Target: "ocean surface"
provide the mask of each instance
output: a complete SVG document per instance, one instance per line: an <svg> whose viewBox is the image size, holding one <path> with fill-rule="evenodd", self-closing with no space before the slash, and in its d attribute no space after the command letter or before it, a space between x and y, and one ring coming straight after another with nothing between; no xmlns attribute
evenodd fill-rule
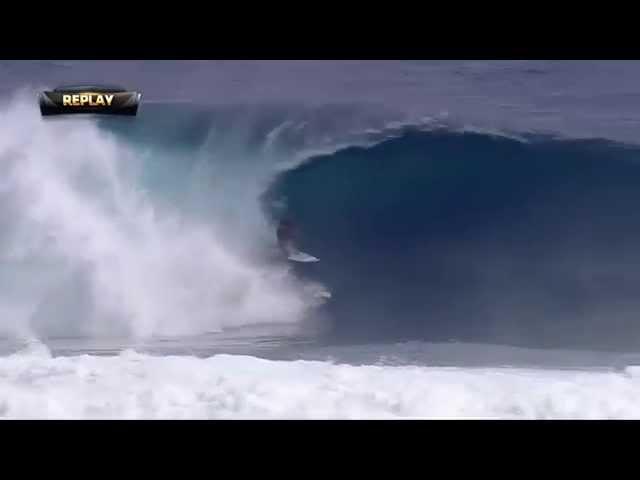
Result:
<svg viewBox="0 0 640 480"><path fill-rule="evenodd" d="M58 61L0 61L0 418L640 418L640 64L632 61ZM143 93L137 117L40 117L37 100L38 91L74 83L118 84ZM298 248L321 259L316 263L293 263L278 248L274 230L285 217L296 224Z"/></svg>

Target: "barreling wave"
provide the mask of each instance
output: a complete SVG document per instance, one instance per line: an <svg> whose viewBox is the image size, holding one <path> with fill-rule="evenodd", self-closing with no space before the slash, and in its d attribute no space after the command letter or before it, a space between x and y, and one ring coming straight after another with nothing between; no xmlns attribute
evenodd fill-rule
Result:
<svg viewBox="0 0 640 480"><path fill-rule="evenodd" d="M430 131L411 129L375 145L346 148L332 154L319 155L280 176L264 197L265 205L286 205L286 215L295 218L303 234L301 248L323 259L320 263L300 268L300 275L326 284L333 293L332 301L324 306L333 321L333 340L424 339L434 341L483 341L536 346L583 346L591 348L637 348L640 344L640 267L640 188L640 149L603 140L572 140L539 135L510 136L440 128ZM271 210L274 217L282 214L281 210Z"/></svg>
<svg viewBox="0 0 640 480"><path fill-rule="evenodd" d="M0 112L0 155L5 173L0 183L0 255L1 259L0 326L3 331L23 335L125 335L142 336L195 334L246 325L281 323L298 324L321 318L330 341L431 340L483 341L541 346L583 346L591 348L626 348L640 345L637 247L640 236L639 213L640 149L603 140L575 140L463 128L427 118L416 122L358 106L303 107L288 105L203 107L191 104L147 104L136 119L59 119L43 122L30 99L19 97ZM283 215L292 216L300 228L300 248L322 259L317 264L287 265L275 245L274 226ZM316 293L327 287L333 294L325 304Z"/></svg>

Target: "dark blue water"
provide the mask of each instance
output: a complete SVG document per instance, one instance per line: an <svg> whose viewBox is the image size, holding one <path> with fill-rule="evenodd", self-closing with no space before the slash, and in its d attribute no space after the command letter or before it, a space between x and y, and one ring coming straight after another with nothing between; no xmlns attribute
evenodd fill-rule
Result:
<svg viewBox="0 0 640 480"><path fill-rule="evenodd" d="M415 338L435 340L489 341L555 346L591 344L632 347L640 340L640 330L635 313L638 309L640 218L640 150L602 140L557 140L533 135L523 140L473 133L455 133L445 130L430 132L409 131L400 137L368 148L347 148L332 155L320 156L280 177L270 192L273 197L286 199L289 213L301 227L303 248L322 258L322 262L300 268L301 274L324 282L335 294L327 308L336 320L334 333L338 338Z"/></svg>

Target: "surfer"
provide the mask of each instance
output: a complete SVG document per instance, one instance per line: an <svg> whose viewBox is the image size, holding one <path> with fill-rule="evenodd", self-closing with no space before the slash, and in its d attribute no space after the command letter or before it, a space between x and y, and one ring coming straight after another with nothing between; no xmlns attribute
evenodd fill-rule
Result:
<svg viewBox="0 0 640 480"><path fill-rule="evenodd" d="M288 256L292 254L295 250L293 246L293 242L296 231L293 221L285 217L279 224L276 232L277 236L278 243L282 251Z"/></svg>
<svg viewBox="0 0 640 480"><path fill-rule="evenodd" d="M277 228L276 234L279 247L289 260L299 262L316 262L320 260L313 256L299 250L295 244L294 240L297 233L297 227L290 218L286 218L281 220Z"/></svg>

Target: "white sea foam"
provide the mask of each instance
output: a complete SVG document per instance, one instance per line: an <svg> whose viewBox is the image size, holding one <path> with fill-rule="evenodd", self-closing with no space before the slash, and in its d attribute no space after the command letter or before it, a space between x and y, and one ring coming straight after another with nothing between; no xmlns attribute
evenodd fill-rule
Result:
<svg viewBox="0 0 640 480"><path fill-rule="evenodd" d="M370 419L429 418L572 419L640 418L640 378L637 368L632 367L623 372L604 372L509 369L436 368L412 366L353 366L314 361L270 361L253 357L221 355L203 359L194 357L156 357L127 352L115 357L76 356L51 358L45 350L32 348L27 352L0 358L0 418L36 418L247 419Z"/></svg>
<svg viewBox="0 0 640 480"><path fill-rule="evenodd" d="M128 335L137 336L191 334L221 330L228 326L299 322L317 300L306 294L306 288L288 274L286 266L277 266L237 248L243 242L263 235L251 221L259 214L257 198L244 198L241 191L228 192L227 202L205 219L163 207L139 180L141 161L137 153L95 125L90 119L42 119L31 96L19 96L0 110L0 247L0 334L10 333L26 337L48 335ZM229 203L256 210L223 215L222 208ZM242 183L245 197L259 191L248 179Z"/></svg>

